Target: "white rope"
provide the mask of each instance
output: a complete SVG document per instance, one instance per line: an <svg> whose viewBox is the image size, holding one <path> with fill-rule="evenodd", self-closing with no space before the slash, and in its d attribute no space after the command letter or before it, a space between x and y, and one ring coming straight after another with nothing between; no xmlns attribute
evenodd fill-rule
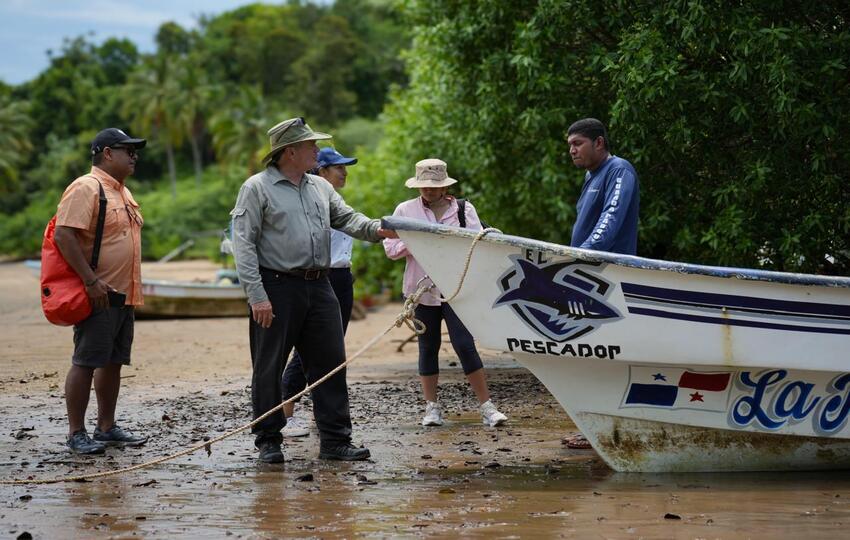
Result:
<svg viewBox="0 0 850 540"><path fill-rule="evenodd" d="M477 244L483 237L492 232L502 232L498 229L490 227L480 230L472 242L466 257L464 268L461 274L457 287L453 293L447 298L440 297L441 302L447 303L454 299L459 294L468 272L470 266L473 253Z"/></svg>

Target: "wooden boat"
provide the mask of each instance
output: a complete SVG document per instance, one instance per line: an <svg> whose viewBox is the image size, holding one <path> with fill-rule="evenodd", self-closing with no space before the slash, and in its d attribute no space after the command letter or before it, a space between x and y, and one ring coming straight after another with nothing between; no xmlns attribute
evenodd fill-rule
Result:
<svg viewBox="0 0 850 540"><path fill-rule="evenodd" d="M590 441L596 451L614 470L638 472L798 470L847 468L850 461L850 279L676 263L579 249L491 232L477 244L462 290L450 304L482 346L508 352L543 382ZM396 217L384 219L384 226L395 230L444 295L455 291L475 232Z"/></svg>
<svg viewBox="0 0 850 540"><path fill-rule="evenodd" d="M247 298L241 285L233 284L156 280L142 278L142 287L144 305L136 307L136 317L141 319L160 318L225 317L242 317L248 314Z"/></svg>

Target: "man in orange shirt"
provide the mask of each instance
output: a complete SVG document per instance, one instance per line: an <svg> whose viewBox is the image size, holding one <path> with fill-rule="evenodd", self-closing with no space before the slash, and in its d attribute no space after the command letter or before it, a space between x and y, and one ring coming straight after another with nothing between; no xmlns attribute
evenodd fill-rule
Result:
<svg viewBox="0 0 850 540"><path fill-rule="evenodd" d="M78 178L67 187L58 206L55 236L55 241L64 258L84 282L92 307L92 313L88 318L74 326L74 350L71 367L65 381L66 404L69 422L68 448L73 452L83 454L103 454L106 446L141 446L148 438L137 436L115 424L115 411L119 392L121 366L129 364L134 328L134 306L142 304L140 260L141 229L143 221L138 205L124 184L127 177L134 172L139 150L145 146L146 140L132 138L119 129L109 128L98 133L91 145L92 164L91 173ZM107 198L106 213L97 268L93 270L89 264L94 244L99 211L100 186ZM93 380L98 406L97 422L92 439L85 428L85 416Z"/></svg>

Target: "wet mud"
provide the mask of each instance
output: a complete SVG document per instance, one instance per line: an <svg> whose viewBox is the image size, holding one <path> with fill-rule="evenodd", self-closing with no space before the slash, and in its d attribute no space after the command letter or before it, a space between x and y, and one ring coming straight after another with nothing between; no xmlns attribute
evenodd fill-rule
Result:
<svg viewBox="0 0 850 540"><path fill-rule="evenodd" d="M561 442L575 427L544 387L509 357L485 351L492 398L511 419L507 426L492 429L481 424L475 401L449 348L443 350L440 395L448 423L433 429L418 425L424 409L416 376L415 343L396 350L410 331L399 329L348 371L355 442L371 448L372 460L353 464L318 460L318 435L286 440L284 465L258 464L250 434L240 434L200 452L149 469L100 480L46 485L0 486L0 538L106 538L195 536L212 538L491 537L503 538L562 537L667 538L842 537L850 522L850 476L845 472L767 474L621 474L610 471L592 451L568 450ZM137 449L109 449L104 457L85 457L68 454L62 444L67 429L62 388L70 349L70 333L40 320L36 281L14 265L0 265L0 293L9 310L0 316L0 479L52 477L113 469L143 462L220 434L251 420L246 320L139 322L134 365L125 369L118 422L151 437L149 444ZM349 352L373 336L394 318L398 304L370 312L366 320L353 322L349 332ZM309 398L297 406L302 413L311 410ZM96 406L93 399L88 417L93 420Z"/></svg>

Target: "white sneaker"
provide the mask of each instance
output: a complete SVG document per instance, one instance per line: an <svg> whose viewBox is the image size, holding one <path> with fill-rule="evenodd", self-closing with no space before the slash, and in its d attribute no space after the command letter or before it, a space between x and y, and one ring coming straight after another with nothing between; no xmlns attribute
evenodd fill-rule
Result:
<svg viewBox="0 0 850 540"><path fill-rule="evenodd" d="M283 437L292 438L309 436L310 430L308 421L299 416L293 416L288 418L287 419L287 423L283 428L281 432Z"/></svg>
<svg viewBox="0 0 850 540"><path fill-rule="evenodd" d="M421 423L424 426L438 426L443 425L442 413L439 403L428 401L426 404L426 412Z"/></svg>
<svg viewBox="0 0 850 540"><path fill-rule="evenodd" d="M489 400L479 406L482 418L482 423L491 427L502 425L508 420L507 416L500 412L490 400Z"/></svg>

